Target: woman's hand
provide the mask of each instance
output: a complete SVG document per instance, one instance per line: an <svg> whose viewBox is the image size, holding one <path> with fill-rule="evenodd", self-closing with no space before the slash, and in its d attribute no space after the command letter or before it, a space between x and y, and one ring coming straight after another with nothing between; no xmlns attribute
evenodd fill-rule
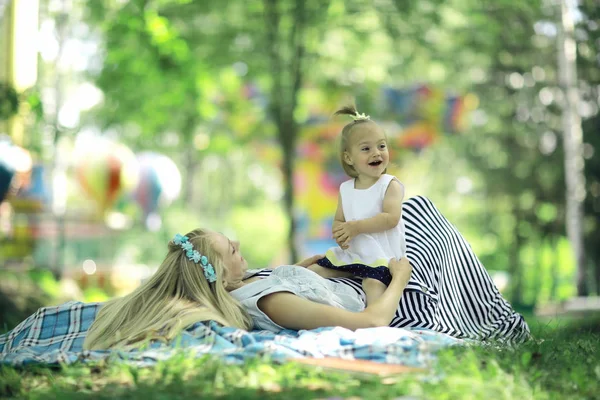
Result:
<svg viewBox="0 0 600 400"><path fill-rule="evenodd" d="M400 278L402 282L406 285L410 278L412 271L412 267L409 261L405 256L399 260L395 259L390 259L389 264L388 262L388 267L393 278Z"/></svg>
<svg viewBox="0 0 600 400"><path fill-rule="evenodd" d="M346 249L349 247L349 243L354 237L358 235L357 227L356 226L355 221L347 221L349 222L338 223L333 229L333 237L338 244L342 249Z"/></svg>
<svg viewBox="0 0 600 400"><path fill-rule="evenodd" d="M314 264L320 259L324 257L324 255L315 255L297 263L293 265L295 265L304 267L308 267Z"/></svg>

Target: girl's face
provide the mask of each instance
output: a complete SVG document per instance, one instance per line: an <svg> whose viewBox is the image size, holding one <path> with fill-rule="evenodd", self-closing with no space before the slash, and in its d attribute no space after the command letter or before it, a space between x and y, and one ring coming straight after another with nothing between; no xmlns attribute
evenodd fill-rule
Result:
<svg viewBox="0 0 600 400"><path fill-rule="evenodd" d="M386 138L382 128L374 123L362 123L354 128L350 134L350 145L348 149L344 154L344 160L347 164L352 165L358 174L359 180L370 179L377 180L385 171L389 163L389 155Z"/></svg>
<svg viewBox="0 0 600 400"><path fill-rule="evenodd" d="M225 288L237 288L241 283L247 268L247 262L242 256L240 250L240 243L236 241L232 241L222 234L215 232L212 239L215 250L221 255L224 265L227 270L225 278Z"/></svg>

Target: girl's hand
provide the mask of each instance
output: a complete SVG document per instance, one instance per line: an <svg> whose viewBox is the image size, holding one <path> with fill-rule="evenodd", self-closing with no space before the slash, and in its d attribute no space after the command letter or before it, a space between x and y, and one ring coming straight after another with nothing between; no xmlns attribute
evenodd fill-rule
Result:
<svg viewBox="0 0 600 400"><path fill-rule="evenodd" d="M314 264L320 259L324 257L324 255L316 255L308 258L293 265L295 265L304 267L308 267Z"/></svg>
<svg viewBox="0 0 600 400"><path fill-rule="evenodd" d="M342 246L343 243L339 241L335 238L335 234L336 230L340 225L344 223L345 222L334 220L333 224L332 225L332 237L341 248L345 250L346 249L350 247L348 245Z"/></svg>
<svg viewBox="0 0 600 400"><path fill-rule="evenodd" d="M336 242L341 248L345 250L349 248L349 245L344 245L344 243L340 241L334 237L334 238Z"/></svg>
<svg viewBox="0 0 600 400"><path fill-rule="evenodd" d="M356 227L355 221L350 221L341 223L334 228L333 229L333 236L335 240L342 249L347 249L351 240L356 237L358 233Z"/></svg>
<svg viewBox="0 0 600 400"><path fill-rule="evenodd" d="M403 282L405 286L411 277L412 267L407 258L404 257L399 260L395 259L390 259L389 264L388 262L388 267L393 278L400 278Z"/></svg>

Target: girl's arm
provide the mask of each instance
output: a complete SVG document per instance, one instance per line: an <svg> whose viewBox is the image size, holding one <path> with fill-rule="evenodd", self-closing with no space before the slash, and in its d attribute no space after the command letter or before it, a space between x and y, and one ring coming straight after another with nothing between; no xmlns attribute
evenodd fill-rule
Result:
<svg viewBox="0 0 600 400"><path fill-rule="evenodd" d="M342 240L338 240L336 233L340 226L346 222L345 219L342 202L341 193L338 196L338 200L337 207L333 223L332 224L332 236L339 246L343 249L346 249L350 246Z"/></svg>
<svg viewBox="0 0 600 400"><path fill-rule="evenodd" d="M340 224L345 222L345 218L344 216L342 203L341 192L338 196L338 201L333 223L332 226L332 230L336 228Z"/></svg>
<svg viewBox="0 0 600 400"><path fill-rule="evenodd" d="M333 233L334 238L341 248L347 248L350 241L359 234L366 233L382 232L394 228L399 222L401 217L402 203L404 195L404 188L398 181L394 179L389 184L385 194L382 207L383 211L379 214L370 218L342 223L334 224Z"/></svg>
<svg viewBox="0 0 600 400"><path fill-rule="evenodd" d="M391 229L398 225L401 217L402 206L402 202L404 195L404 187L395 179L389 183L383 202L383 212L371 218L355 221L351 221L357 234L364 233L369 233L380 232Z"/></svg>
<svg viewBox="0 0 600 400"><path fill-rule="evenodd" d="M391 262L404 264L402 272L393 274L392 281L383 294L362 312L352 312L331 306L313 302L295 295L289 292L279 292L270 294L260 299L257 306L275 323L285 328L297 330L333 326L339 326L354 330L357 329L389 325L394 316L404 289L410 277L410 266L407 259L398 261L392 260Z"/></svg>

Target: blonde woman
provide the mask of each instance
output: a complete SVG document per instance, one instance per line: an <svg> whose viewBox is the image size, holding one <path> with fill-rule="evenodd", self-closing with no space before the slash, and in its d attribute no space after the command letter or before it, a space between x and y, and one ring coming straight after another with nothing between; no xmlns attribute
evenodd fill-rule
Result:
<svg viewBox="0 0 600 400"><path fill-rule="evenodd" d="M197 229L184 236L177 235L169 243L167 256L155 274L131 294L107 302L100 310L85 339L84 348L97 350L134 345L148 339L170 340L183 329L199 321L214 320L222 324L249 330L254 327L278 331L283 327L291 329L309 329L325 326L339 325L352 329L388 325L393 317L410 274L410 266L406 260L390 262L390 268L395 278L379 301L366 309L362 300L353 289L327 280L306 269L322 256L312 257L296 265L279 267L270 277L251 276L246 279L247 263L240 253L239 242L231 241L221 233Z"/></svg>

